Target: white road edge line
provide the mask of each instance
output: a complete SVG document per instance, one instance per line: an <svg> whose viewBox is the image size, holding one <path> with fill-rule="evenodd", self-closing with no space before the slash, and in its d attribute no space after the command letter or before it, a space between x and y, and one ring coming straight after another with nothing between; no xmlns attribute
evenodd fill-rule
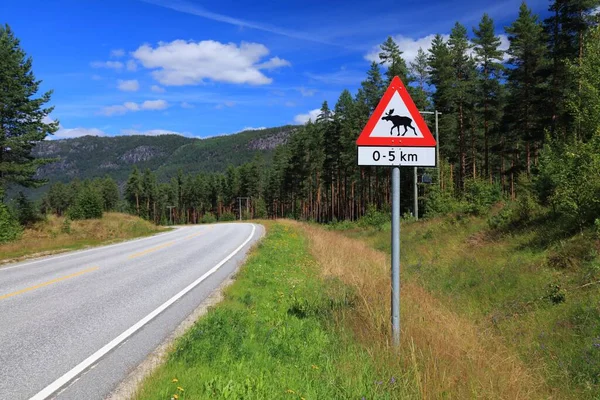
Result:
<svg viewBox="0 0 600 400"><path fill-rule="evenodd" d="M124 332L100 349L62 376L47 386L37 394L30 398L30 400L45 400L84 371L117 346L161 313L171 305L219 269L223 265L238 253L254 236L257 227L252 223L252 231L248 238L237 248L224 259L195 281L182 290Z"/></svg>
<svg viewBox="0 0 600 400"><path fill-rule="evenodd" d="M54 256L43 257L38 260L30 262L21 263L17 263L17 265L4 267L0 266L0 272L30 265L46 261L49 261L90 252L124 245L146 240L162 237L175 233L179 232L182 228L177 228L169 232L161 233L147 237L137 239L129 240L109 245L103 246L98 246L90 249L70 251L65 254Z"/></svg>

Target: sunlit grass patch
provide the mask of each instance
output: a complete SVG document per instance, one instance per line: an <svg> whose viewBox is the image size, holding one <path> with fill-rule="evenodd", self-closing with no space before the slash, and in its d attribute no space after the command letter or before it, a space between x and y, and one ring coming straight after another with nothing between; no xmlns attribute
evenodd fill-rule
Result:
<svg viewBox="0 0 600 400"><path fill-rule="evenodd" d="M142 219L128 214L114 213L105 213L102 219L97 219L74 221L52 215L48 216L46 220L37 223L29 228L25 229L20 239L0 245L0 261L15 259L37 254L44 255L67 250L71 250L123 240L152 235L165 229Z"/></svg>

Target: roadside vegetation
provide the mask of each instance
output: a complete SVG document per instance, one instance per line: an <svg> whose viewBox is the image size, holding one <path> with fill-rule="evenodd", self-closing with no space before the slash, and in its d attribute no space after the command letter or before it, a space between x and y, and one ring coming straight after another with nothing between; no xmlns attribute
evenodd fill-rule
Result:
<svg viewBox="0 0 600 400"><path fill-rule="evenodd" d="M402 344L398 353L389 344L389 260L385 253L371 248L363 241L346 237L318 226L283 221L269 224L268 234L251 256L234 283L226 292L224 301L212 309L175 343L165 363L143 382L134 399L261 398L338 399L508 398L546 399L552 395L540 372L520 359L517 352L496 333L434 297L414 280L404 283L402 295Z"/></svg>
<svg viewBox="0 0 600 400"><path fill-rule="evenodd" d="M3 262L14 261L29 257L46 255L60 252L80 249L139 237L148 236L163 231L164 229L140 218L126 214L109 212L104 214L101 219L72 220L68 217L60 217L51 215L30 225L24 229L20 230L19 238L7 243L0 243L0 266Z"/></svg>

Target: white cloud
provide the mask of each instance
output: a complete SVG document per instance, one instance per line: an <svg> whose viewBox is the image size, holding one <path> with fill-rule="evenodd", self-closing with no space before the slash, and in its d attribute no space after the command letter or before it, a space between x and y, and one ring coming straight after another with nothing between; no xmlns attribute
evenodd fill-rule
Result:
<svg viewBox="0 0 600 400"><path fill-rule="evenodd" d="M134 92L139 90L139 82L136 80L118 80L118 89L122 91L127 91Z"/></svg>
<svg viewBox="0 0 600 400"><path fill-rule="evenodd" d="M207 79L215 81L241 84L246 83L256 85L270 84L273 80L261 73L262 69L270 70L284 66L290 65L288 61L275 57L261 63L259 62L270 53L268 48L262 44L243 42L238 46L234 43L225 44L211 40L197 42L180 40L176 40L170 43L160 42L156 48L146 44L141 46L132 54L144 67L155 70L151 73L155 79L163 85L172 86L197 85L202 83Z"/></svg>
<svg viewBox="0 0 600 400"><path fill-rule="evenodd" d="M54 139L63 139L80 137L85 136L106 136L105 132L99 129L95 128L85 128L81 127L73 128L66 128L62 127L51 137Z"/></svg>
<svg viewBox="0 0 600 400"><path fill-rule="evenodd" d="M271 70L282 67L287 66L291 66L291 64L289 61L282 59L278 57L274 57L272 58L266 62L257 65L258 70L259 69L264 69Z"/></svg>
<svg viewBox="0 0 600 400"><path fill-rule="evenodd" d="M126 102L121 105L116 105L105 107L101 110L101 114L108 116L117 115L122 115L128 112L135 112L145 110L162 110L168 108L168 103L164 100L147 100L140 104L132 102Z"/></svg>
<svg viewBox="0 0 600 400"><path fill-rule="evenodd" d="M52 135L48 135L47 138L48 140L57 139L61 139L74 138L84 136L103 136L107 135L101 130L96 128L85 128L81 127L73 128L66 128L59 124L59 129ZM43 123L48 124L55 122L54 119L47 115L42 120Z"/></svg>
<svg viewBox="0 0 600 400"><path fill-rule="evenodd" d="M119 58L124 56L125 55L125 51L122 49L115 49L111 51L110 56L115 58Z"/></svg>
<svg viewBox="0 0 600 400"><path fill-rule="evenodd" d="M317 91L318 90L313 89L309 89L302 87L301 87L298 89L303 97L310 97L314 95Z"/></svg>
<svg viewBox="0 0 600 400"><path fill-rule="evenodd" d="M433 33L424 37L414 39L401 35L394 36L393 39L403 53L402 56L408 66L409 63L414 61L420 48L427 52L435 36ZM380 61L379 57L380 49L379 45L372 47L371 51L364 56L365 60L378 62ZM499 47L502 50L507 50L509 45L508 37L501 33L499 36L501 43ZM449 38L449 35L441 35L446 42ZM509 58L505 54L504 61L505 61ZM473 50L471 50L469 54L473 54Z"/></svg>
<svg viewBox="0 0 600 400"><path fill-rule="evenodd" d="M310 111L306 114L299 114L294 117L294 122L300 124L305 124L310 120L314 122L315 122L317 117L320 113L321 109L315 109Z"/></svg>
<svg viewBox="0 0 600 400"><path fill-rule="evenodd" d="M151 90L152 92L159 93L164 93L166 90L163 88L157 85L152 85Z"/></svg>
<svg viewBox="0 0 600 400"><path fill-rule="evenodd" d="M222 103L215 106L216 109L222 109L226 107L232 107L236 105L236 102L232 101L226 101Z"/></svg>
<svg viewBox="0 0 600 400"><path fill-rule="evenodd" d="M146 110L162 110L167 108L168 107L168 103L164 100L151 100L147 101L144 101L141 105L141 109Z"/></svg>
<svg viewBox="0 0 600 400"><path fill-rule="evenodd" d="M188 109L195 108L195 106L194 105L184 101L180 104L181 108Z"/></svg>
<svg viewBox="0 0 600 400"><path fill-rule="evenodd" d="M93 68L105 68L110 69L121 70L124 66L123 62L117 61L109 61L103 62L99 61L95 61L90 64Z"/></svg>
<svg viewBox="0 0 600 400"><path fill-rule="evenodd" d="M103 80L102 79L102 77L98 75L94 74L95 75L92 75L91 79L95 81Z"/></svg>
<svg viewBox="0 0 600 400"><path fill-rule="evenodd" d="M120 131L122 135L134 135L157 136L162 135L173 134L183 136L193 136L189 133L182 133L174 131L161 129L157 129L142 131L134 129L125 129Z"/></svg>
<svg viewBox="0 0 600 400"><path fill-rule="evenodd" d="M291 101L288 101L283 104L287 107L295 107L296 105L295 103Z"/></svg>
<svg viewBox="0 0 600 400"><path fill-rule="evenodd" d="M137 71L137 63L133 60L128 60L126 66L128 71Z"/></svg>

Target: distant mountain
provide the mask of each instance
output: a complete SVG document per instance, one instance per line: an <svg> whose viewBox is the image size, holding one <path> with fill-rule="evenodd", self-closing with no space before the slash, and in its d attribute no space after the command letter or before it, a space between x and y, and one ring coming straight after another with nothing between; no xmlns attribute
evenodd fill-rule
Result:
<svg viewBox="0 0 600 400"><path fill-rule="evenodd" d="M256 153L262 153L266 160L270 161L274 149L287 141L297 127L292 125L273 128L243 131L239 133L203 139L187 138L179 135L103 137L87 136L73 139L51 140L40 143L34 149L35 157L56 158L56 162L42 167L38 170L37 177L48 179L51 183L59 181L66 182L75 178L84 179L109 175L121 184L126 181L134 165L141 169L149 168L158 174L159 179L164 180L176 175L179 168L186 172L215 172L224 171L229 164L237 166L252 160ZM28 192L35 198L45 189Z"/></svg>

